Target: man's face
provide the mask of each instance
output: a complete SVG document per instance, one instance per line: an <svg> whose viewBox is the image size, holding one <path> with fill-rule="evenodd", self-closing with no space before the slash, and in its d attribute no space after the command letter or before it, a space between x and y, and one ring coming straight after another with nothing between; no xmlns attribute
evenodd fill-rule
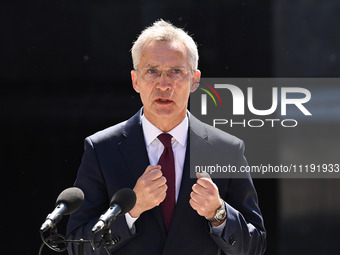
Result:
<svg viewBox="0 0 340 255"><path fill-rule="evenodd" d="M144 115L150 122L165 132L169 131L180 123L185 118L189 94L195 90L199 81L200 75L199 71L192 71L188 61L188 55L186 47L180 42L164 42L152 41L145 44L142 49L138 67L138 71L131 71L132 80L135 91L139 93L144 107ZM179 80L177 75L179 71L183 74ZM176 78L172 77L172 73L176 73ZM153 75L156 71L159 75Z"/></svg>

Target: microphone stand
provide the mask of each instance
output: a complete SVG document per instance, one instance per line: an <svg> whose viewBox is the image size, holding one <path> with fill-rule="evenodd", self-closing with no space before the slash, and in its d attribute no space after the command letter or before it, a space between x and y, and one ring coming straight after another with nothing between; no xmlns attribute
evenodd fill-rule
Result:
<svg viewBox="0 0 340 255"><path fill-rule="evenodd" d="M111 230L108 225L108 227L104 229L104 233L102 237L102 239L104 242L104 247L108 253L109 254L110 254L108 250L107 249L107 248L116 244L119 242L119 238L117 236L113 241L111 235Z"/></svg>
<svg viewBox="0 0 340 255"><path fill-rule="evenodd" d="M40 255L43 247L43 245L45 245L54 251L58 252L62 252L66 250L66 245L65 238L63 235L57 233L57 229L56 227L52 227L50 230L50 236L46 238L44 236L44 231L40 231L40 235L43 242L43 243L39 251L39 255ZM59 245L60 244L64 244L65 246L60 248Z"/></svg>
<svg viewBox="0 0 340 255"><path fill-rule="evenodd" d="M119 238L117 236L113 241L111 235L111 230L109 226L106 226L103 231L103 235L101 236L101 240L98 242L97 240L97 243L100 243L100 245L96 247L95 244L96 243L94 240L95 234L98 232L93 232L92 234L91 241L91 245L93 250L98 249L102 244L107 253L108 254L110 255L110 253L108 249L109 247L114 245L118 243L119 242Z"/></svg>
<svg viewBox="0 0 340 255"><path fill-rule="evenodd" d="M90 240L85 240L82 239L78 240L67 240L68 243L73 243L77 244L78 250L78 255L84 255L85 249L85 244L87 244L91 242Z"/></svg>
<svg viewBox="0 0 340 255"><path fill-rule="evenodd" d="M86 240L82 239L76 240L66 240L65 236L57 233L56 227L50 228L50 237L45 238L42 231L41 234L41 238L43 242L41 246L38 254L41 255L43 246L45 245L55 252L64 252L67 248L67 244L71 243L73 244L77 244L78 255L85 255L85 244L91 244L93 249L94 250L100 248L103 244L103 247L106 251L108 255L110 255L108 248L118 243L120 239L117 237L112 240L111 235L111 230L108 226L103 230L103 234L100 241L94 241L94 233L92 236L91 240ZM65 247L58 247L59 245L64 243ZM100 244L96 247L95 244Z"/></svg>
<svg viewBox="0 0 340 255"><path fill-rule="evenodd" d="M46 238L44 236L42 231L41 234L41 238L43 242L41 246L39 251L39 255L40 255L42 251L43 245L45 245L55 252L62 252L66 251L67 247L67 244L70 243L77 244L78 249L78 255L84 255L85 253L85 244L94 243L102 243L102 241L86 240L82 239L78 240L66 240L65 236L62 235L57 233L57 231L56 227L54 227L50 229L50 236ZM65 245L65 247L58 247L60 243ZM106 240L108 240L111 238L106 236Z"/></svg>

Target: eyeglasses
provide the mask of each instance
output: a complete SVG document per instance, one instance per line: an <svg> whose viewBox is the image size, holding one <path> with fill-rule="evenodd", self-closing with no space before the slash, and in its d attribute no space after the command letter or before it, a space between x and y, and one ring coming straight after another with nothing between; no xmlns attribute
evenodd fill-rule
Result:
<svg viewBox="0 0 340 255"><path fill-rule="evenodd" d="M192 70L188 70L183 68L173 68L166 70L159 70L155 68L143 68L145 69L136 70L136 71L141 73L142 77L147 81L154 81L161 77L162 73L165 72L168 77L172 80L175 81L179 81L183 80L187 78L188 73L192 72Z"/></svg>

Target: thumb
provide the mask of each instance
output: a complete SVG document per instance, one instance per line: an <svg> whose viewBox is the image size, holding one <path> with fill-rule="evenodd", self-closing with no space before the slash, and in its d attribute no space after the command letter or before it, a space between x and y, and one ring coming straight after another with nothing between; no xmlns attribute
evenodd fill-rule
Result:
<svg viewBox="0 0 340 255"><path fill-rule="evenodd" d="M159 165L155 166L151 165L149 165L146 169L144 173L142 174L144 175L150 173L152 170L157 169L161 169L161 166Z"/></svg>
<svg viewBox="0 0 340 255"><path fill-rule="evenodd" d="M202 178L206 178L211 179L210 175L206 172L199 172L201 173L198 172L197 171L196 176L198 179Z"/></svg>

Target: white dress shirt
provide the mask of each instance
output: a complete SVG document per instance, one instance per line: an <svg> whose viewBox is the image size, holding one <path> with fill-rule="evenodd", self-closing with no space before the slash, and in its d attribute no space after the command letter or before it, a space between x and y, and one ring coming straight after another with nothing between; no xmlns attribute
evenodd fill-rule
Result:
<svg viewBox="0 0 340 255"><path fill-rule="evenodd" d="M186 116L183 121L172 130L167 133L172 135L171 143L175 161L175 180L176 202L177 200L180 186L182 178L185 156L187 143L188 129L188 117ZM164 149L164 146L158 138L157 139L158 135L164 133L147 120L143 114L141 118L144 136L148 154L150 165L156 166L162 153Z"/></svg>

